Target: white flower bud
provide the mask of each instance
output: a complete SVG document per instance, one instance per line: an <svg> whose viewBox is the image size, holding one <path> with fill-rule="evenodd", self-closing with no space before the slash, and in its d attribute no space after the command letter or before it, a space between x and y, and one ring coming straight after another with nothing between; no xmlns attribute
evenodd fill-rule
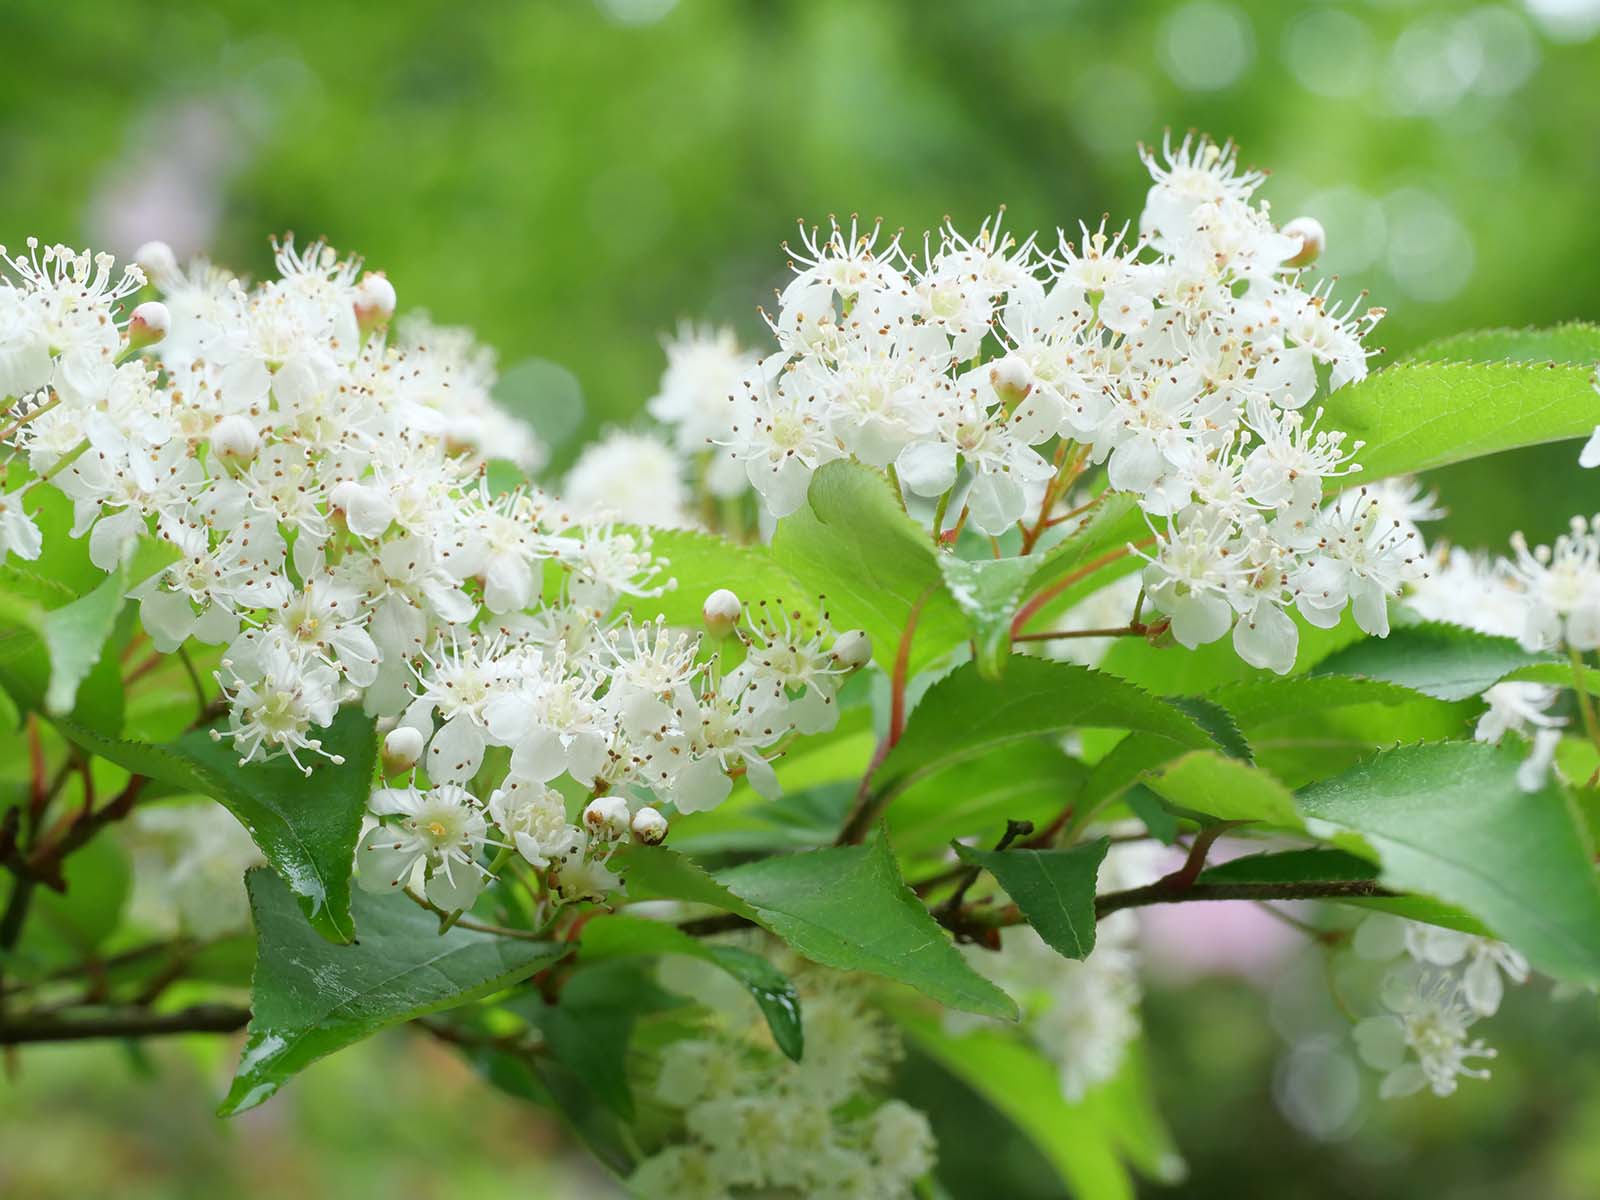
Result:
<svg viewBox="0 0 1600 1200"><path fill-rule="evenodd" d="M384 738L381 754L383 773L388 777L410 770L421 757L424 746L423 734L416 727L402 725L391 730Z"/></svg>
<svg viewBox="0 0 1600 1200"><path fill-rule="evenodd" d="M171 320L168 308L159 301L148 301L137 306L132 313L126 330L130 347L136 349L153 345L165 339L170 330Z"/></svg>
<svg viewBox="0 0 1600 1200"><path fill-rule="evenodd" d="M726 637L737 625L742 612L742 601L733 591L724 588L712 592L704 602L702 613L706 629L714 638Z"/></svg>
<svg viewBox="0 0 1600 1200"><path fill-rule="evenodd" d="M1315 218L1302 216L1292 220L1283 227L1282 232L1285 236L1300 240L1300 250L1284 264L1290 267L1303 267L1317 260L1325 249L1326 235L1323 226Z"/></svg>
<svg viewBox="0 0 1600 1200"><path fill-rule="evenodd" d="M992 364L989 375L991 383L1003 403L1009 408L1020 402L1031 390L1034 380L1033 373L1028 364L1016 355L1008 355Z"/></svg>
<svg viewBox="0 0 1600 1200"><path fill-rule="evenodd" d="M631 825L633 837L639 842L646 845L657 845L665 839L668 828L667 820L660 811L652 807L643 807L634 815Z"/></svg>
<svg viewBox="0 0 1600 1200"><path fill-rule="evenodd" d="M872 644L870 636L859 628L841 633L835 641L831 650L831 658L834 663L850 670L856 670L868 664L872 657Z"/></svg>
<svg viewBox="0 0 1600 1200"><path fill-rule="evenodd" d="M605 840L615 840L623 836L629 830L630 814L626 800L618 796L603 796L591 801L582 814L583 823L593 836Z"/></svg>
<svg viewBox="0 0 1600 1200"><path fill-rule="evenodd" d="M348 480L336 485L329 494L329 503L332 508L343 513L349 530L362 538L377 538L385 532L396 516L396 511L389 497L376 488Z"/></svg>
<svg viewBox="0 0 1600 1200"><path fill-rule="evenodd" d="M388 321L396 309L397 297L394 287L383 274L369 272L355 286L353 299L359 327L364 334Z"/></svg>
<svg viewBox="0 0 1600 1200"><path fill-rule="evenodd" d="M154 240L143 244L134 253L133 260L157 286L165 288L168 280L179 273L179 266L175 253L165 241Z"/></svg>
<svg viewBox="0 0 1600 1200"><path fill-rule="evenodd" d="M261 439L255 424L247 417L240 414L232 414L222 418L212 430L210 440L212 453L221 460L242 463L250 462L256 457L261 445Z"/></svg>

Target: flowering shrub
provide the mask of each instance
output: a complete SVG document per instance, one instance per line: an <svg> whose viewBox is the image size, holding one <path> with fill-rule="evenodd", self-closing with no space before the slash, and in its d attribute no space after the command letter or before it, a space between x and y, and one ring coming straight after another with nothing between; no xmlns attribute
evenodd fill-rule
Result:
<svg viewBox="0 0 1600 1200"><path fill-rule="evenodd" d="M938 1129L895 1082L908 1043L1021 1128L1078 1194L1122 1194L1129 1168L1175 1180L1183 1167L1150 1110L1138 1041L1142 908L1211 900L1319 901L1290 919L1326 949L1390 964L1348 1033L1389 1094L1451 1092L1494 1057L1474 1029L1534 973L1583 988L1600 984L1600 898L1591 828L1600 769L1600 533L1580 516L1557 543L1494 560L1423 541L1437 507L1412 472L1595 428L1596 329L1467 334L1370 373L1377 310L1338 300L1309 274L1324 237L1310 217L1277 225L1231 147L1194 137L1146 156L1153 183L1137 229L1104 223L1055 240L948 227L915 243L852 223L802 234L763 349L687 325L671 343L650 429L609 432L547 493L533 484L544 450L493 398L493 359L466 334L401 314L390 283L323 244L278 246L277 277L254 285L151 244L130 264L30 242L1 288L0 668L14 761L27 764L0 826L9 893L0 923L0 1044L249 1028L225 1114L259 1105L314 1060L394 1023L458 1046L490 1083L551 1107L641 1196L909 1196L936 1170ZM223 952L253 933L253 970Z"/></svg>

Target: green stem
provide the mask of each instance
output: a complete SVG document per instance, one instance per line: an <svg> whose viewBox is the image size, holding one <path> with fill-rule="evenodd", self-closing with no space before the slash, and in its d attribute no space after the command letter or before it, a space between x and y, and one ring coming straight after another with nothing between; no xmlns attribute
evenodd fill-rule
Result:
<svg viewBox="0 0 1600 1200"><path fill-rule="evenodd" d="M1585 665L1580 651L1570 646L1568 652L1574 675L1574 686L1577 698L1577 702L1586 733L1597 749L1600 749L1600 722L1597 718L1593 702L1588 693L1585 677Z"/></svg>

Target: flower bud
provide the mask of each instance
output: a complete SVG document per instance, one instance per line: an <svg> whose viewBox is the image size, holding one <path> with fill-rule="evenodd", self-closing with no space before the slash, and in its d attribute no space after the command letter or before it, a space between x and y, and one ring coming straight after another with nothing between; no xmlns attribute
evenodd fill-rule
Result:
<svg viewBox="0 0 1600 1200"><path fill-rule="evenodd" d="M870 636L859 628L842 633L835 641L831 650L832 661L837 665L853 671L868 664L872 657L872 644Z"/></svg>
<svg viewBox="0 0 1600 1200"><path fill-rule="evenodd" d="M713 591L704 602L702 613L706 629L714 638L725 638L737 625L742 612L742 602L734 592L726 588Z"/></svg>
<svg viewBox="0 0 1600 1200"><path fill-rule="evenodd" d="M1293 219L1283 227L1282 232L1285 236L1299 240L1301 249L1291 258L1285 261L1285 265L1291 267L1302 267L1310 264L1320 257L1326 245L1326 235L1323 226L1315 218L1303 216Z"/></svg>
<svg viewBox="0 0 1600 1200"><path fill-rule="evenodd" d="M360 537L372 539L382 536L397 515L388 496L378 489L348 479L333 488L329 494L329 503L332 508L342 513L350 531Z"/></svg>
<svg viewBox="0 0 1600 1200"><path fill-rule="evenodd" d="M179 264L172 248L164 241L155 240L143 244L134 253L133 260L145 273L147 277L159 287L166 288L166 281L179 274Z"/></svg>
<svg viewBox="0 0 1600 1200"><path fill-rule="evenodd" d="M665 839L668 828L667 820L660 811L652 807L643 807L632 818L631 829L634 839L645 845L657 845Z"/></svg>
<svg viewBox="0 0 1600 1200"><path fill-rule="evenodd" d="M168 308L159 301L148 301L139 305L133 310L126 330L130 349L140 349L163 341L170 330L171 320Z"/></svg>
<svg viewBox="0 0 1600 1200"><path fill-rule="evenodd" d="M212 453L225 462L248 463L256 457L261 445L260 435L254 423L247 417L240 414L232 414L222 418L211 431L210 442Z"/></svg>
<svg viewBox="0 0 1600 1200"><path fill-rule="evenodd" d="M382 273L369 272L355 285L353 300L359 327L364 335L387 322L396 309L397 297L394 287Z"/></svg>
<svg viewBox="0 0 1600 1200"><path fill-rule="evenodd" d="M410 770L422 756L424 741L422 733L414 727L402 725L395 728L386 735L382 744L381 759L384 776L392 776Z"/></svg>
<svg viewBox="0 0 1600 1200"><path fill-rule="evenodd" d="M1001 401L1009 409L1024 399L1031 390L1034 380L1030 366L1016 355L1008 355L992 365L989 374L990 381Z"/></svg>
<svg viewBox="0 0 1600 1200"><path fill-rule="evenodd" d="M584 810L582 816L583 823L593 836L605 840L615 840L623 836L629 829L630 815L626 800L618 796L605 796L594 799Z"/></svg>

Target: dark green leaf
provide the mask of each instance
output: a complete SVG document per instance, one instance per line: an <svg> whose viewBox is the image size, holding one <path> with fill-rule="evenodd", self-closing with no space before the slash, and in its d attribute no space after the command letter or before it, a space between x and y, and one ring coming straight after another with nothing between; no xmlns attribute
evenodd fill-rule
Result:
<svg viewBox="0 0 1600 1200"><path fill-rule="evenodd" d="M1210 699L1197 696L1169 697L1167 701L1194 718L1228 756L1247 762L1252 761L1253 753L1236 719L1226 708Z"/></svg>
<svg viewBox="0 0 1600 1200"><path fill-rule="evenodd" d="M341 765L317 757L309 779L285 757L241 766L231 745L198 730L164 746L111 739L66 719L56 725L68 739L134 773L150 777L185 792L211 796L228 808L248 831L268 861L294 893L306 916L324 937L348 942L356 931L350 915L350 881L355 847L371 786L377 750L372 721L356 708L346 707L320 735L326 752L344 757Z"/></svg>
<svg viewBox="0 0 1600 1200"><path fill-rule="evenodd" d="M840 970L869 972L912 985L947 1006L985 1015L1014 1019L1018 1011L1009 997L973 970L902 879L886 838L880 831L864 846L845 846L762 860L730 869L718 878L755 909L760 923L814 962Z"/></svg>
<svg viewBox="0 0 1600 1200"><path fill-rule="evenodd" d="M1418 892L1466 910L1549 974L1587 982L1600 982L1600 890L1591 853L1565 797L1554 784L1530 794L1517 785L1518 760L1514 752L1474 743L1447 743L1404 748L1382 753L1343 774L1303 790L1297 798L1302 814L1363 835L1381 862L1381 882L1398 889Z"/></svg>
<svg viewBox="0 0 1600 1200"><path fill-rule="evenodd" d="M435 916L401 897L357 895L353 905L362 936L354 945L331 945L308 925L294 899L276 874L257 868L246 876L258 944L248 1037L233 1084L219 1111L226 1116L265 1102L291 1076L321 1058L389 1026L492 994L560 959L570 947L498 936L456 927L441 936Z"/></svg>
<svg viewBox="0 0 1600 1200"><path fill-rule="evenodd" d="M1000 851L981 851L956 843L955 849L962 862L988 870L1016 904L1027 921L1047 944L1067 958L1082 959L1094 948L1096 923L1094 902L1098 870L1110 842L1105 838L1060 850L1011 849Z"/></svg>
<svg viewBox="0 0 1600 1200"><path fill-rule="evenodd" d="M720 967L748 989L766 1019L776 1044L789 1057L798 1062L804 1048L799 996L786 976L762 956L732 947L705 943L666 923L623 915L596 915L582 927L581 953L585 960L635 955L678 954L698 958Z"/></svg>
<svg viewBox="0 0 1600 1200"><path fill-rule="evenodd" d="M671 899L717 907L750 919L755 919L754 910L693 860L664 846L629 845L617 851L610 864L623 878L631 898L636 900Z"/></svg>
<svg viewBox="0 0 1600 1200"><path fill-rule="evenodd" d="M1042 829L1073 801L1086 776L1085 768L1050 741L1041 739L1003 745L925 778L898 795L885 817L893 843L904 857L944 853L949 839L983 834L1003 825L1006 819L1030 820ZM841 822L836 819L831 828L836 832Z"/></svg>
<svg viewBox="0 0 1600 1200"><path fill-rule="evenodd" d="M1512 638L1491 636L1451 624L1429 622L1393 629L1387 638L1368 638L1333 653L1313 668L1313 675L1329 674L1388 681L1449 702L1479 695L1514 670L1550 661L1551 655L1526 651Z"/></svg>

